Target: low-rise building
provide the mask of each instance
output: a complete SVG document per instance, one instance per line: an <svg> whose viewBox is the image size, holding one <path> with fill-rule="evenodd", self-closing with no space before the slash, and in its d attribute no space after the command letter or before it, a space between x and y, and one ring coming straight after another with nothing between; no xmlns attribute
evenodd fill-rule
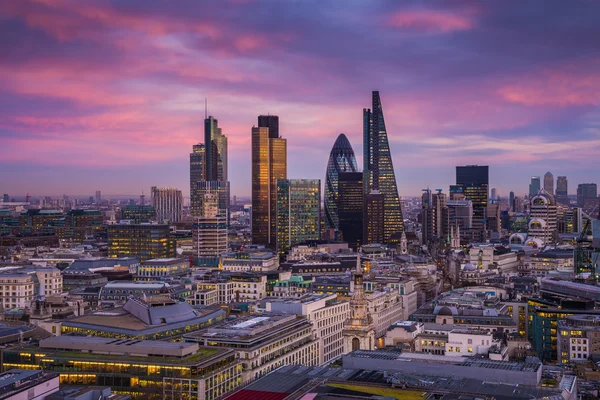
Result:
<svg viewBox="0 0 600 400"><path fill-rule="evenodd" d="M292 276L288 279L279 281L275 284L272 292L272 296L279 297L301 297L312 291L312 280L306 280L301 276Z"/></svg>
<svg viewBox="0 0 600 400"><path fill-rule="evenodd" d="M418 335L424 332L424 323L402 320L394 323L390 326L386 332L384 340L385 346L399 347L406 351L415 351L415 341Z"/></svg>
<svg viewBox="0 0 600 400"><path fill-rule="evenodd" d="M100 289L98 296L98 301L105 305L110 303L114 305L119 304L124 304L132 297L140 297L164 294L169 294L176 295L182 293L175 293L175 287L166 282L158 281L145 282L131 281L112 281L114 282L109 282Z"/></svg>
<svg viewBox="0 0 600 400"><path fill-rule="evenodd" d="M10 266L0 267L0 307L7 309L25 309L30 308L33 301L40 293L40 288L43 288L41 293L45 295L58 295L62 293L63 287L63 280L59 269L52 267L41 267L28 265Z"/></svg>
<svg viewBox="0 0 600 400"><path fill-rule="evenodd" d="M180 277L188 275L191 271L189 261L183 258L162 258L158 259L152 259L144 261L139 265L135 280L144 281L148 281L163 280L172 277Z"/></svg>
<svg viewBox="0 0 600 400"><path fill-rule="evenodd" d="M186 398L192 400L214 400L237 388L242 382L242 366L233 350L221 348L203 348L194 343L189 343L143 340L118 340L96 337L60 336L42 340L38 348L25 345L7 349L2 352L3 370L15 367L30 369L40 368L47 371L60 373L60 385L99 385L112 387L115 391L128 393L136 397L147 397L174 400Z"/></svg>
<svg viewBox="0 0 600 400"><path fill-rule="evenodd" d="M192 295L187 299L188 303L193 306L209 306L219 304L219 293L217 289L200 289L192 291Z"/></svg>
<svg viewBox="0 0 600 400"><path fill-rule="evenodd" d="M196 291L213 290L217 290L217 303L221 304L225 304L229 303L233 301L235 297L234 288L234 283L228 280L224 279L214 279L216 280L204 281L195 281L193 285L196 287Z"/></svg>
<svg viewBox="0 0 600 400"><path fill-rule="evenodd" d="M495 344L492 334L485 331L461 329L454 329L448 333L448 340L446 344L446 355L453 356L470 356L478 354L483 355L487 355L491 346Z"/></svg>
<svg viewBox="0 0 600 400"><path fill-rule="evenodd" d="M582 362L588 360L591 355L600 355L600 315L574 315L558 321L557 353L559 363L578 362Z"/></svg>
<svg viewBox="0 0 600 400"><path fill-rule="evenodd" d="M350 305L348 301L338 301L336 295L308 295L298 299L282 298L273 299L269 298L265 300L265 307L267 311L279 313L291 313L304 316L313 324L315 336L319 343L319 365L329 362L343 354L343 338L342 334L344 323L350 316Z"/></svg>
<svg viewBox="0 0 600 400"><path fill-rule="evenodd" d="M545 276L554 271L571 275L574 273L573 267L574 265L574 253L573 249L566 249L564 250L555 249L551 250L541 251L530 256L528 272L533 275L538 276Z"/></svg>
<svg viewBox="0 0 600 400"><path fill-rule="evenodd" d="M263 375L283 365L292 364L298 364L312 366L319 364L319 341L314 338L312 325L306 318L291 314L265 313L259 316L250 315L221 323L213 327L184 335L185 341L199 343L205 346L234 349L243 366L242 382L246 383Z"/></svg>
<svg viewBox="0 0 600 400"><path fill-rule="evenodd" d="M257 301L266 297L266 288L267 278L266 274L246 273L229 274L229 279L233 284L234 300L243 302L252 301Z"/></svg>
<svg viewBox="0 0 600 400"><path fill-rule="evenodd" d="M373 320L373 326L376 338L382 338L385 334L388 328L395 322L403 319L403 309L402 300L397 290L384 290L364 294L367 302L367 309ZM378 342L378 347L383 347L383 338Z"/></svg>
<svg viewBox="0 0 600 400"><path fill-rule="evenodd" d="M274 271L279 268L279 257L270 251L262 249L264 250L233 252L226 253L221 256L221 269L225 271L240 272L263 272Z"/></svg>
<svg viewBox="0 0 600 400"><path fill-rule="evenodd" d="M17 369L11 369L0 374L0 399L5 400L41 400L45 399L52 394L58 392L59 388L59 374L53 372L49 372L37 370Z"/></svg>

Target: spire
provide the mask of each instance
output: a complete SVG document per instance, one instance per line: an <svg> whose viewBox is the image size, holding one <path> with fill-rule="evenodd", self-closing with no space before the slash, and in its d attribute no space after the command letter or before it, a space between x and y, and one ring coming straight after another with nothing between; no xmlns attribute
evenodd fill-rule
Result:
<svg viewBox="0 0 600 400"><path fill-rule="evenodd" d="M357 255L356 272L358 274L362 274L362 267L360 257L360 248L358 248L357 251Z"/></svg>

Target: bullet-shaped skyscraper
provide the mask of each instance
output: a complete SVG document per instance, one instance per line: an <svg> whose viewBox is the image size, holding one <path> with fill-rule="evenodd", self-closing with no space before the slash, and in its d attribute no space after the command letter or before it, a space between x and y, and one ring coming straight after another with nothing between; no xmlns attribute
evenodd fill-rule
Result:
<svg viewBox="0 0 600 400"><path fill-rule="evenodd" d="M398 234L404 230L404 224L400 200L392 160L379 92L372 91L372 109L363 109L363 200L367 200L367 195L377 190L384 198L384 210L385 220L383 226L383 235L374 235L383 237L386 243L394 240L394 234Z"/></svg>
<svg viewBox="0 0 600 400"><path fill-rule="evenodd" d="M279 125L278 116L259 116L258 120L259 126L252 128L252 166L251 170L252 194L252 235L254 244L261 244L275 249L277 241L277 228L276 224L277 206L277 179L287 179L287 143L285 139L279 137Z"/></svg>

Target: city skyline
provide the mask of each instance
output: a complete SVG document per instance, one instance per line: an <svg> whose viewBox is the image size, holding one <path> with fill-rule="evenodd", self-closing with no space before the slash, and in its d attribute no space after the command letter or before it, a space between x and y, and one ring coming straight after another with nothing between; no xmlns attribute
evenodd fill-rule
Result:
<svg viewBox="0 0 600 400"><path fill-rule="evenodd" d="M3 192L13 197L48 195L93 195L99 188L104 196L148 193L150 186L177 187L188 198L189 152L193 145L203 141L204 102L207 97L209 114L214 116L229 139L229 171L232 195L250 196L250 132L257 115L279 114L282 134L288 139L288 178L323 179L331 146L340 132L346 134L362 165L362 109L370 90L380 90L386 106L386 123L400 196L418 196L422 187L441 188L447 193L457 165L490 165L490 184L505 198L512 189L518 197L526 193L530 177L546 173L569 178L569 194L574 194L578 184L598 181L593 161L600 147L598 115L600 80L597 69L600 54L594 38L600 34L595 18L600 5L589 2L576 9L560 2L523 5L518 9L504 10L496 4L464 2L425 7L422 3L376 1L367 10L358 3L314 5L235 1L235 7L190 2L180 8L166 7L159 3L129 2L126 6L105 3L57 1L52 5L27 1L0 3L0 30L6 43L0 82L0 169ZM273 16L266 25L256 22L268 12Z"/></svg>

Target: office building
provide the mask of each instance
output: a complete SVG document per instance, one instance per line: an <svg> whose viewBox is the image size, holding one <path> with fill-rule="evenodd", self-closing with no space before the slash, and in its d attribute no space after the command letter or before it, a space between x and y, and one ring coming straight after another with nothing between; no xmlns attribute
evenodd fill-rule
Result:
<svg viewBox="0 0 600 400"><path fill-rule="evenodd" d="M218 127L218 121L213 116L209 116L204 121L205 145L205 180L209 181L228 182L228 162L227 164L228 149L227 136L222 134L222 129Z"/></svg>
<svg viewBox="0 0 600 400"><path fill-rule="evenodd" d="M280 253L285 253L292 247L304 242L320 240L321 214L321 183L320 179L283 179L277 181L276 228L277 226L277 251Z"/></svg>
<svg viewBox="0 0 600 400"><path fill-rule="evenodd" d="M493 202L497 201L499 197L498 195L497 188L492 188L491 191L491 201Z"/></svg>
<svg viewBox="0 0 600 400"><path fill-rule="evenodd" d="M276 215L277 211L277 179L287 179L287 140L278 136L278 116L259 116L259 127L252 127L252 233L253 243L260 244L275 248L277 239Z"/></svg>
<svg viewBox="0 0 600 400"><path fill-rule="evenodd" d="M11 369L0 374L0 399L5 400L44 400L53 394L59 392L59 374L54 372L47 372L38 370L16 369Z"/></svg>
<svg viewBox="0 0 600 400"><path fill-rule="evenodd" d="M176 248L175 241L170 235L169 225L149 224L128 224L123 223L107 226L108 242L108 256L113 258L128 257L134 257L140 261L156 258L167 258L174 257Z"/></svg>
<svg viewBox="0 0 600 400"><path fill-rule="evenodd" d="M597 187L596 183L584 183L578 185L577 192L577 203L578 207L585 208L586 204L586 200L595 200L598 198Z"/></svg>
<svg viewBox="0 0 600 400"><path fill-rule="evenodd" d="M206 192L204 196L201 216L194 218L194 223L192 229L192 236L194 255L198 258L196 264L215 267L219 265L219 257L224 253L228 251L228 226L225 211L219 209L218 198L218 193Z"/></svg>
<svg viewBox="0 0 600 400"><path fill-rule="evenodd" d="M156 220L156 212L154 206L150 205L141 205L129 204L121 208L121 220L125 220L130 221L135 224L148 223Z"/></svg>
<svg viewBox="0 0 600 400"><path fill-rule="evenodd" d="M374 190L367 194L365 199L363 227L364 228L363 237L363 244L365 245L378 243L380 244L385 242L385 236L385 198L383 194L376 190Z"/></svg>
<svg viewBox="0 0 600 400"><path fill-rule="evenodd" d="M363 159L364 165L363 192L364 200L369 193L375 190L379 191L384 197L384 212L385 216L384 227L384 243L395 239L391 236L404 230L404 224L401 204L398 192L386 127L379 92L372 91L372 109L363 109Z"/></svg>
<svg viewBox="0 0 600 400"><path fill-rule="evenodd" d="M344 241L354 248L363 242L363 219L364 215L363 208L363 173L357 172L343 172L338 174L338 208L339 228L342 233Z"/></svg>
<svg viewBox="0 0 600 400"><path fill-rule="evenodd" d="M27 309L31 308L35 299L39 296L50 296L62 294L63 286L63 278L59 269L52 267L22 266L17 266L13 267L5 267L0 270L0 307L7 309Z"/></svg>
<svg viewBox="0 0 600 400"><path fill-rule="evenodd" d="M572 362L582 362L587 361L591 354L597 355L600 354L600 315L587 315L574 315L558 321L558 330L557 345L558 363L562 364Z"/></svg>
<svg viewBox="0 0 600 400"><path fill-rule="evenodd" d="M180 190L173 188L165 188L151 187L151 201L156 213L157 222L162 223L172 223L181 221L183 214L183 198L182 193Z"/></svg>
<svg viewBox="0 0 600 400"><path fill-rule="evenodd" d="M531 180L529 187L529 194L530 198L534 196L540 191L541 187L540 177L538 176L533 176L532 175Z"/></svg>
<svg viewBox="0 0 600 400"><path fill-rule="evenodd" d="M528 241L536 242L534 246L540 248L544 246L552 244L556 242L557 234L557 206L554 197L542 190L531 199L530 210L530 219L528 227Z"/></svg>
<svg viewBox="0 0 600 400"><path fill-rule="evenodd" d="M445 194L440 191L433 193L428 189L422 194L421 226L422 238L422 243L427 245L436 240L447 241L448 226L450 219L447 208L447 199Z"/></svg>
<svg viewBox="0 0 600 400"><path fill-rule="evenodd" d="M259 316L253 315L241 316L233 320L225 321L213 327L184 335L185 341L198 343L204 346L233 349L243 366L242 382L247 383L265 374L282 365L297 364L308 366L315 366L319 364L319 342L314 338L313 325L305 318L293 314L271 313L263 313Z"/></svg>
<svg viewBox="0 0 600 400"><path fill-rule="evenodd" d="M325 210L325 227L339 230L338 201L339 203L339 173L344 172L357 172L357 167L355 154L348 139L345 134L340 134L336 140L330 154L327 167L326 175L324 204Z"/></svg>
<svg viewBox="0 0 600 400"><path fill-rule="evenodd" d="M102 201L101 191L99 190L98 189L95 193L95 200L96 204L100 204Z"/></svg>
<svg viewBox="0 0 600 400"><path fill-rule="evenodd" d="M230 252L226 253L221 256L221 267L223 271L238 272L267 272L276 271L279 267L279 259L278 255L268 250L259 250L255 251L250 251Z"/></svg>
<svg viewBox="0 0 600 400"><path fill-rule="evenodd" d="M218 208L221 215L229 218L229 212L230 205L229 201L230 197L230 182L220 181L197 181L194 196L194 205L193 203L194 212L193 216L202 216L205 209L204 202L207 194L217 194ZM229 219L226 222L229 223Z"/></svg>
<svg viewBox="0 0 600 400"><path fill-rule="evenodd" d="M190 152L190 212L192 216L196 216L200 215L201 208L200 197L197 192L198 188L198 182L202 181L206 181L205 164L206 153L204 144L198 144L193 146L192 154Z"/></svg>
<svg viewBox="0 0 600 400"><path fill-rule="evenodd" d="M267 312L285 313L305 316L312 323L315 337L319 343L319 360L318 365L321 365L343 355L343 341L342 334L344 323L350 316L350 305L348 301L338 301L336 295L308 295L295 299L285 298L269 299L265 300L265 307Z"/></svg>
<svg viewBox="0 0 600 400"><path fill-rule="evenodd" d="M544 191L551 195L555 195L554 188L554 179L553 175L549 170L544 176Z"/></svg>
<svg viewBox="0 0 600 400"><path fill-rule="evenodd" d="M189 259L183 258L158 258L156 259L151 259L141 262L136 275L135 280L140 281L151 281L162 280L181 277L189 275L190 271Z"/></svg>
<svg viewBox="0 0 600 400"><path fill-rule="evenodd" d="M568 181L566 176L559 176L557 177L556 186L556 199L558 203L565 205L569 205L568 192Z"/></svg>
<svg viewBox="0 0 600 400"><path fill-rule="evenodd" d="M26 369L39 368L49 372L56 372L60 374L60 384L68 386L109 386L117 392L127 393L137 398L157 398L171 400L185 399L196 400L214 400L233 390L242 384L242 367L233 350L221 348L204 348L195 343L179 343L151 340L118 340L96 337L59 336L41 340L39 349L25 346L12 348L2 354L3 368L7 369L14 364Z"/></svg>
<svg viewBox="0 0 600 400"><path fill-rule="evenodd" d="M489 170L488 166L469 165L465 166L456 166L456 185L450 186L450 196L451 200L458 200L463 199L471 201L473 211L471 228L474 232L473 237L475 240L482 241L486 238L486 214L488 202ZM466 234L470 233L461 227L461 233Z"/></svg>

